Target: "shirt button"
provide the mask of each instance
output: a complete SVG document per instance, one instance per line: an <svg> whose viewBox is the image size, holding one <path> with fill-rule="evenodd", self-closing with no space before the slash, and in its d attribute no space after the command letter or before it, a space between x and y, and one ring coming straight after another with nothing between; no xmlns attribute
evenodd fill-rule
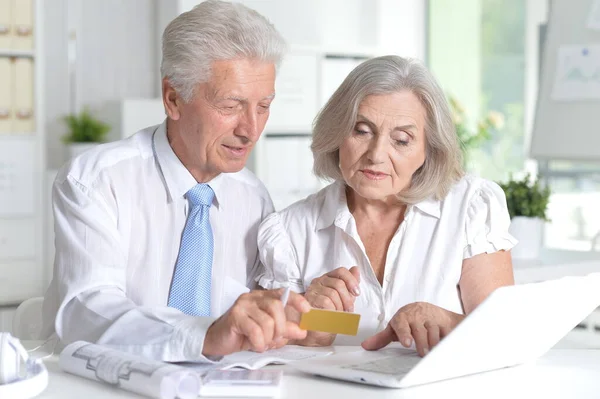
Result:
<svg viewBox="0 0 600 399"><path fill-rule="evenodd" d="M378 316L378 321L380 321L380 322L384 321L385 317L385 315L386 314L382 313Z"/></svg>

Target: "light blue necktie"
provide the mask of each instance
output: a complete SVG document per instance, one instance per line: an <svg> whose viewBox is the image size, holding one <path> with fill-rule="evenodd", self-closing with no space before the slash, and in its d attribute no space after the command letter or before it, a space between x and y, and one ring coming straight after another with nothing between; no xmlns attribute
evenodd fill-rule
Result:
<svg viewBox="0 0 600 399"><path fill-rule="evenodd" d="M209 216L214 194L212 188L206 184L198 184L191 189L186 194L190 207L180 246L179 253L169 295L168 306L176 308L187 314L197 316L209 316L211 307L211 282L213 255L213 235L210 223Z"/></svg>

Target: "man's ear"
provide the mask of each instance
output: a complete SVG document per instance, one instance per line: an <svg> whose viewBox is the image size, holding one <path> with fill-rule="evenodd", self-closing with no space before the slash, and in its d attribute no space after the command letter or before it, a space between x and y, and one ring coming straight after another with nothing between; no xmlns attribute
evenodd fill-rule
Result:
<svg viewBox="0 0 600 399"><path fill-rule="evenodd" d="M173 120L178 120L180 117L180 111L179 107L181 106L182 102L175 89L171 84L167 78L162 78L162 97L164 106L168 117Z"/></svg>

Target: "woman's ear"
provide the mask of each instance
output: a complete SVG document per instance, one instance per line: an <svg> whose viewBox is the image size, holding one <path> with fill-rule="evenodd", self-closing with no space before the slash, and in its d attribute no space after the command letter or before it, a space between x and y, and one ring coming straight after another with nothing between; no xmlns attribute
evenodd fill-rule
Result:
<svg viewBox="0 0 600 399"><path fill-rule="evenodd" d="M167 78L163 78L162 83L162 97L164 106L168 117L173 120L178 120L180 117L180 111L179 107L181 104L181 99L178 95L175 89L171 84Z"/></svg>

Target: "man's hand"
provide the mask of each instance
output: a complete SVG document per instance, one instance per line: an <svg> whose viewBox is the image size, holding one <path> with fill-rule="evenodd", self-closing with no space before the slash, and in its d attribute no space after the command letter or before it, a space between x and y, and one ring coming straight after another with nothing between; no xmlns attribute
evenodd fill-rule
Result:
<svg viewBox="0 0 600 399"><path fill-rule="evenodd" d="M464 315L455 313L426 302L415 302L407 305L398 310L387 326L384 330L368 338L362 343L362 347L367 350L377 350L387 345L393 341L398 341L405 347L410 347L414 339L417 351L420 356L424 356L443 338L447 335L464 319Z"/></svg>
<svg viewBox="0 0 600 399"><path fill-rule="evenodd" d="M280 299L284 289L275 290L259 290L241 295L227 312L213 323L208 330L204 341L203 356L222 356L239 351L248 350L259 352L284 345L289 339L300 340L306 337L307 332L300 329L296 323L287 320L283 305ZM310 306L308 302L303 296L290 291L287 307L292 308L297 312L304 313L310 310Z"/></svg>
<svg viewBox="0 0 600 399"><path fill-rule="evenodd" d="M355 266L349 269L341 267L312 280L304 295L312 307L322 309L353 312L355 299L359 294L360 272L358 267ZM337 334L309 331L306 339L298 342L294 342L295 344L309 346L327 346L332 344Z"/></svg>

